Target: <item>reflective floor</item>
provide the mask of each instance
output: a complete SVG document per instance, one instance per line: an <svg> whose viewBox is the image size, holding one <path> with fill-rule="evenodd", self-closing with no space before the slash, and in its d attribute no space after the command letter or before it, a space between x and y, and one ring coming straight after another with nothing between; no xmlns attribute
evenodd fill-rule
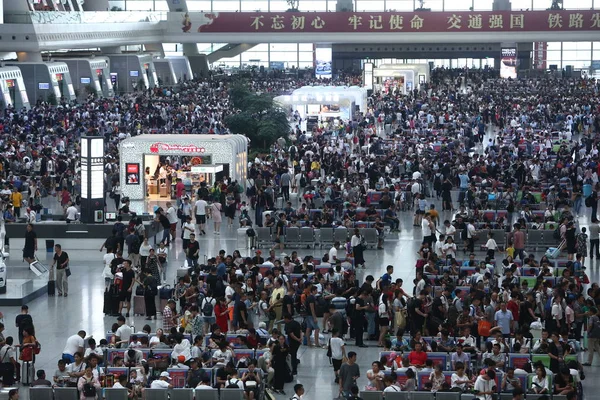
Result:
<svg viewBox="0 0 600 400"><path fill-rule="evenodd" d="M69 297L43 297L30 303L29 307L35 326L38 339L43 346L35 367L45 369L48 375L52 374L61 355L67 337L82 329L98 339L103 337L108 328L115 322L115 318L106 317L102 314L104 281L101 275L102 265L101 240L74 239L59 241L70 257L73 275L69 279ZM383 250L366 250L367 269L360 271L360 280L369 274L378 278L389 263L395 266L394 278L399 277L404 280L407 292L411 293L417 252L421 238L420 228L412 228L412 215L408 212L401 215L401 233L387 236ZM333 384L333 371L323 349L309 349L303 347L300 352L301 361L297 381L304 384L306 390L305 399L331 399L337 397L337 386ZM213 235L212 225L207 230L207 236L200 236L201 254L214 255L222 248L229 254L236 249L242 250L242 256L250 253L238 241L235 228L227 228L225 223L220 236ZM362 388L366 383L365 374L371 363L378 358L378 347L360 349L349 345L348 350L358 351L361 376L358 383ZM27 266L21 259L22 240L11 238L11 256L7 266L26 275ZM173 282L176 268L184 262L180 238L172 246L167 271L168 281ZM18 307L2 308L6 328L5 335L17 336L14 320L19 311ZM600 382L593 380L593 373L588 373L588 379L583 382L589 398L595 398L589 394L600 388ZM597 259L587 268L592 281L599 281L599 267ZM328 249L299 250L300 257L311 254L321 257ZM128 322L139 329L147 322L141 317L131 317ZM51 253L45 253L41 243L38 258L50 261ZM291 397L293 384L286 384L287 395L278 397L282 399ZM600 373L600 368L592 366L590 372ZM28 399L27 391L23 389L21 398ZM588 218L580 217L580 222L584 226ZM161 324L160 320L150 322L151 326ZM453 217L442 213L441 220Z"/></svg>

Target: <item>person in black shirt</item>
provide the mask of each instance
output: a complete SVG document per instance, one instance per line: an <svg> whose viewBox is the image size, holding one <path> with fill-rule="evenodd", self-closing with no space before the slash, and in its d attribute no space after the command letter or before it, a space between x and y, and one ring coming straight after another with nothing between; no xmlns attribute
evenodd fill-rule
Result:
<svg viewBox="0 0 600 400"><path fill-rule="evenodd" d="M33 321L31 315L28 314L28 306L24 304L21 308L21 314L17 315L15 321L16 326L18 329L19 343L23 345L23 329L30 328L30 330L33 326Z"/></svg>
<svg viewBox="0 0 600 400"><path fill-rule="evenodd" d="M124 260L123 264L125 268L124 268L122 272L123 276L120 299L121 301L119 305L119 314L125 306L127 310L126 317L129 317L129 313L131 306L131 301L132 291L135 281L135 272L131 268L131 260Z"/></svg>
<svg viewBox="0 0 600 400"><path fill-rule="evenodd" d="M292 374L297 376L297 370L298 360L297 355L299 348L301 344L301 327L300 323L292 318L291 314L285 312L284 316L285 326L285 331L288 337L288 339L290 350L292 369Z"/></svg>
<svg viewBox="0 0 600 400"><path fill-rule="evenodd" d="M33 224L27 224L25 236L25 244L23 250L23 258L26 262L31 263L35 260L35 251L37 251L37 235L33 229Z"/></svg>
<svg viewBox="0 0 600 400"><path fill-rule="evenodd" d="M64 295L66 298L68 295L68 279L66 271L68 267L69 262L69 258L67 253L62 251L61 245L57 244L55 246L55 253L53 258L52 269L56 264L56 287L58 291L58 296Z"/></svg>
<svg viewBox="0 0 600 400"><path fill-rule="evenodd" d="M369 295L364 289L360 294L355 300L355 308L352 314L352 325L354 332L356 342L355 342L358 347L367 347L363 341L364 328L365 318L365 310L369 307L366 304L366 300Z"/></svg>
<svg viewBox="0 0 600 400"><path fill-rule="evenodd" d="M170 243L170 223L168 219L164 213L164 211L157 211L155 220L159 222L161 225L163 229L163 236L161 240L161 242L165 243L168 246Z"/></svg>
<svg viewBox="0 0 600 400"><path fill-rule="evenodd" d="M144 296L146 315L147 315L146 320L156 319L156 305L155 298L158 293L158 288L157 282L150 269L147 269L144 271L145 277L142 283L144 287Z"/></svg>
<svg viewBox="0 0 600 400"><path fill-rule="evenodd" d="M199 254L199 242L195 240L195 234L191 233L190 236L190 240L188 244L188 248L186 250L186 258L188 262L188 267L192 268L196 268L198 264Z"/></svg>
<svg viewBox="0 0 600 400"><path fill-rule="evenodd" d="M280 220L277 222L276 227L276 231L275 242L280 244L279 245L280 249L282 252L284 248L284 239L283 237L285 233L284 230L287 225L285 213L281 213L279 214Z"/></svg>

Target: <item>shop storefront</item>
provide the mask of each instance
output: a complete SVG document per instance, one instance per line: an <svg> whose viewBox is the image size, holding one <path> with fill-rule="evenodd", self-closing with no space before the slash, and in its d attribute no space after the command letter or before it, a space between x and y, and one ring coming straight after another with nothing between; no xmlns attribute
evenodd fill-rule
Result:
<svg viewBox="0 0 600 400"><path fill-rule="evenodd" d="M377 93L382 92L394 95L405 94L415 89L419 89L424 84L429 82L429 78L430 72L428 64L385 64L375 68L372 75L374 91Z"/></svg>
<svg viewBox="0 0 600 400"><path fill-rule="evenodd" d="M299 114L302 119L307 121L306 130L311 130L311 123L325 122L334 123L351 120L355 112L366 112L367 102L367 89L354 86L350 87L342 86L307 86L294 90L291 95L279 96L274 100L283 107Z"/></svg>
<svg viewBox="0 0 600 400"><path fill-rule="evenodd" d="M147 202L165 201L174 197L175 177L182 179L188 194L195 194L203 181L211 186L217 181L226 178L237 181L243 186L246 180L247 162L247 138L241 135L141 135L123 140L120 145L120 174L122 197L129 197L131 210L140 213L148 211ZM160 173L161 165L172 165L171 180Z"/></svg>

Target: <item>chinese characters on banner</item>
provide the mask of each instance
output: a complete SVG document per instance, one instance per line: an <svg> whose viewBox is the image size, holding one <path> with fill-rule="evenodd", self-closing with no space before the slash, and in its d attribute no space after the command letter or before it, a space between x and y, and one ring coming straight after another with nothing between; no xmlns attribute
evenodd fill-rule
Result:
<svg viewBox="0 0 600 400"><path fill-rule="evenodd" d="M200 13L189 13L186 20L191 25L190 32L240 32L271 33L325 32L329 33L376 32L400 33L431 32L514 32L541 31L583 31L600 30L600 11L592 10L549 10L543 11L447 12L408 12L404 13L386 12L337 12L333 13L315 12L276 13L272 12L231 12L204 14Z"/></svg>

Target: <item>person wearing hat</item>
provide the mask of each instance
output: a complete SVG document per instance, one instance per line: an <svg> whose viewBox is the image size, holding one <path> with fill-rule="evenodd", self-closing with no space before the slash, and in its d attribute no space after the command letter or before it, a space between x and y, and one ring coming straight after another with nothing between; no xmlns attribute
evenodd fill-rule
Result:
<svg viewBox="0 0 600 400"><path fill-rule="evenodd" d="M256 255L254 256L252 260L255 265L263 264L265 260L264 259L261 255L262 255L262 251L260 250L256 250Z"/></svg>
<svg viewBox="0 0 600 400"><path fill-rule="evenodd" d="M150 386L151 389L172 389L173 385L168 382L171 380L170 374L166 371L162 371L159 377L160 378L153 381L152 382Z"/></svg>

